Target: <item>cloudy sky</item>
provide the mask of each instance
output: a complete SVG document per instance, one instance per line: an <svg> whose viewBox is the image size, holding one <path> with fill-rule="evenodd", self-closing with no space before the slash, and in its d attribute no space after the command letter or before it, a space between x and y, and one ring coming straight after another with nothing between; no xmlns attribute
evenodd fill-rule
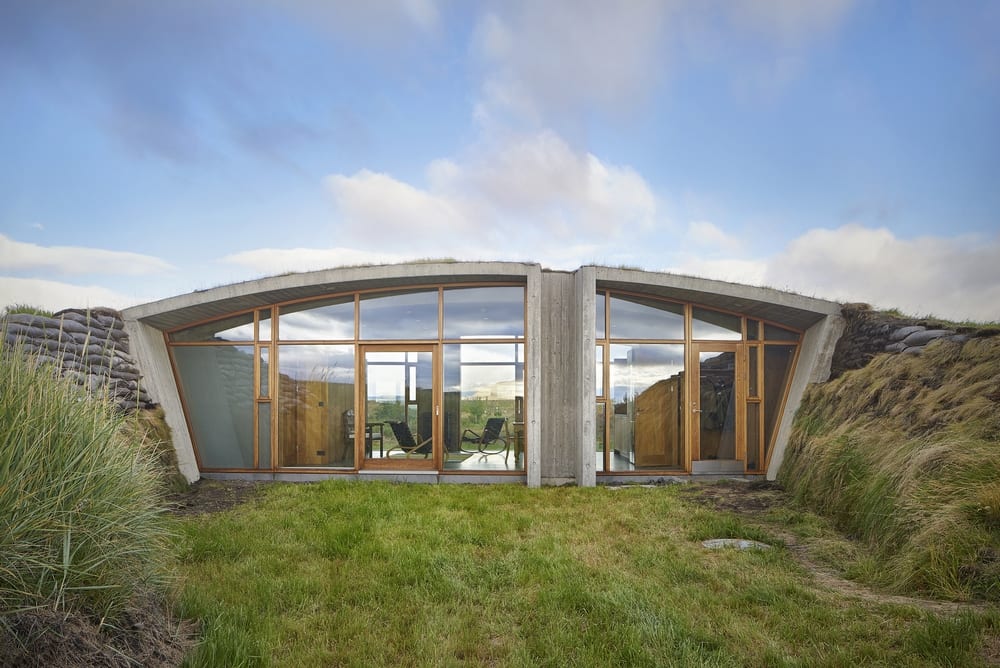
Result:
<svg viewBox="0 0 1000 668"><path fill-rule="evenodd" d="M626 265L766 285L810 295L956 318L1000 320L1000 8L998 1L878 0L572 0L472 2L461 0L90 0L0 2L0 304L30 303L50 308L128 305L261 276L357 263L432 258L527 260L560 270L590 264Z"/></svg>

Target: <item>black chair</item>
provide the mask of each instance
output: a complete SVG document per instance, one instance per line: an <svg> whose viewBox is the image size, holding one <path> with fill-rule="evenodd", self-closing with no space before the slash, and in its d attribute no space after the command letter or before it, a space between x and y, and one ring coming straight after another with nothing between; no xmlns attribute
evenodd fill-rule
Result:
<svg viewBox="0 0 1000 668"><path fill-rule="evenodd" d="M476 450L467 450L462 447L462 452L487 455L504 453L508 448L508 440L506 436L506 417L495 417L488 419L480 434L470 429L464 430L461 439L462 443L470 443L476 446ZM499 442L503 446L495 450L487 450L488 447Z"/></svg>
<svg viewBox="0 0 1000 668"><path fill-rule="evenodd" d="M411 454L422 454L426 457L431 455L433 451L432 437L418 443L414 437L407 422L401 421L389 421L385 423L391 428L397 442L397 444L389 448L384 452L387 458L393 450L400 449L404 451L408 459Z"/></svg>

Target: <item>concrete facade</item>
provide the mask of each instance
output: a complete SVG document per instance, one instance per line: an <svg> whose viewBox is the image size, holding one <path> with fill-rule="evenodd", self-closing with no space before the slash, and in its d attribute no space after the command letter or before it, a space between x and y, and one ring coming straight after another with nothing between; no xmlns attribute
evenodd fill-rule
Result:
<svg viewBox="0 0 1000 668"><path fill-rule="evenodd" d="M449 475L407 472L330 472L334 476L459 482L463 480L521 482L533 486L570 483L587 486L619 478L609 474L597 475L595 461L595 300L598 289L644 294L736 313L804 331L767 477L776 476L791 426L791 419L808 384L826 379L834 346L843 328L839 304L775 290L655 272L588 266L569 272L544 270L537 264L486 262L482 263L427 263L335 269L273 277L206 290L129 308L122 313L151 397L164 407L183 475L193 482L200 474L165 340L166 331L238 312L284 302L343 292L465 283L515 282L526 285L525 332L525 468L523 476ZM300 474L284 470L252 473L251 477L274 479L313 479L327 474Z"/></svg>

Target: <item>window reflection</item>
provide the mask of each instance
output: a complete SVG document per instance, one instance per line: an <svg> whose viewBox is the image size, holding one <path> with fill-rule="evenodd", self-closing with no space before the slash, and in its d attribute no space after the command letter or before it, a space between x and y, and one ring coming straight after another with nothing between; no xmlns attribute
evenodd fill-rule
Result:
<svg viewBox="0 0 1000 668"><path fill-rule="evenodd" d="M354 345L281 345L278 350L278 449L279 465L287 467L354 467L353 415L355 378Z"/></svg>
<svg viewBox="0 0 1000 668"><path fill-rule="evenodd" d="M742 337L740 316L695 307L692 311L692 335L694 339L709 340L740 340Z"/></svg>
<svg viewBox="0 0 1000 668"><path fill-rule="evenodd" d="M684 344L611 344L610 349L610 387L612 407L610 430L611 470L637 470L645 468L669 468L682 466L684 441L683 422L684 370Z"/></svg>
<svg viewBox="0 0 1000 668"><path fill-rule="evenodd" d="M253 406L254 400L253 378L254 370L254 350L252 346L182 346L173 349L180 387L202 466L206 468L254 468Z"/></svg>
<svg viewBox="0 0 1000 668"><path fill-rule="evenodd" d="M362 339L375 340L420 340L438 338L438 290L424 291L362 296L360 303L360 335Z"/></svg>
<svg viewBox="0 0 1000 668"><path fill-rule="evenodd" d="M281 306L279 321L279 339L283 341L306 340L354 340L354 296L345 296L332 299Z"/></svg>
<svg viewBox="0 0 1000 668"><path fill-rule="evenodd" d="M504 336L513 337L521 337L524 333L524 287L490 287L446 289L443 295L444 321L444 338L449 339Z"/></svg>
<svg viewBox="0 0 1000 668"><path fill-rule="evenodd" d="M523 432L524 365L524 345L517 344L448 344L443 346L444 362L444 404L443 437L445 448L445 468L452 470L524 470L524 459L521 439ZM491 434L484 436L484 429L497 427L496 438Z"/></svg>
<svg viewBox="0 0 1000 668"><path fill-rule="evenodd" d="M170 334L169 339L173 342L209 342L228 341L233 342L254 341L253 312L237 315L187 328Z"/></svg>
<svg viewBox="0 0 1000 668"><path fill-rule="evenodd" d="M631 296L613 296L611 300L611 337L619 339L673 339L682 340L684 336L684 305Z"/></svg>

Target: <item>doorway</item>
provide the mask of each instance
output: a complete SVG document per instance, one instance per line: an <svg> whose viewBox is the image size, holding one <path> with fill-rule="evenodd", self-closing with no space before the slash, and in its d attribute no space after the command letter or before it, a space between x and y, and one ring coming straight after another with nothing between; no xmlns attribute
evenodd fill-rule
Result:
<svg viewBox="0 0 1000 668"><path fill-rule="evenodd" d="M439 417L440 413L436 347L415 345L370 345L362 347L359 416L355 432L355 444L363 469L436 470L440 459Z"/></svg>
<svg viewBox="0 0 1000 668"><path fill-rule="evenodd" d="M709 470L728 473L745 472L745 440L742 427L745 421L744 399L746 395L744 374L740 373L742 352L738 344L702 343L694 345L694 359L698 373L692 374L692 447L693 471L698 470L705 471Z"/></svg>

